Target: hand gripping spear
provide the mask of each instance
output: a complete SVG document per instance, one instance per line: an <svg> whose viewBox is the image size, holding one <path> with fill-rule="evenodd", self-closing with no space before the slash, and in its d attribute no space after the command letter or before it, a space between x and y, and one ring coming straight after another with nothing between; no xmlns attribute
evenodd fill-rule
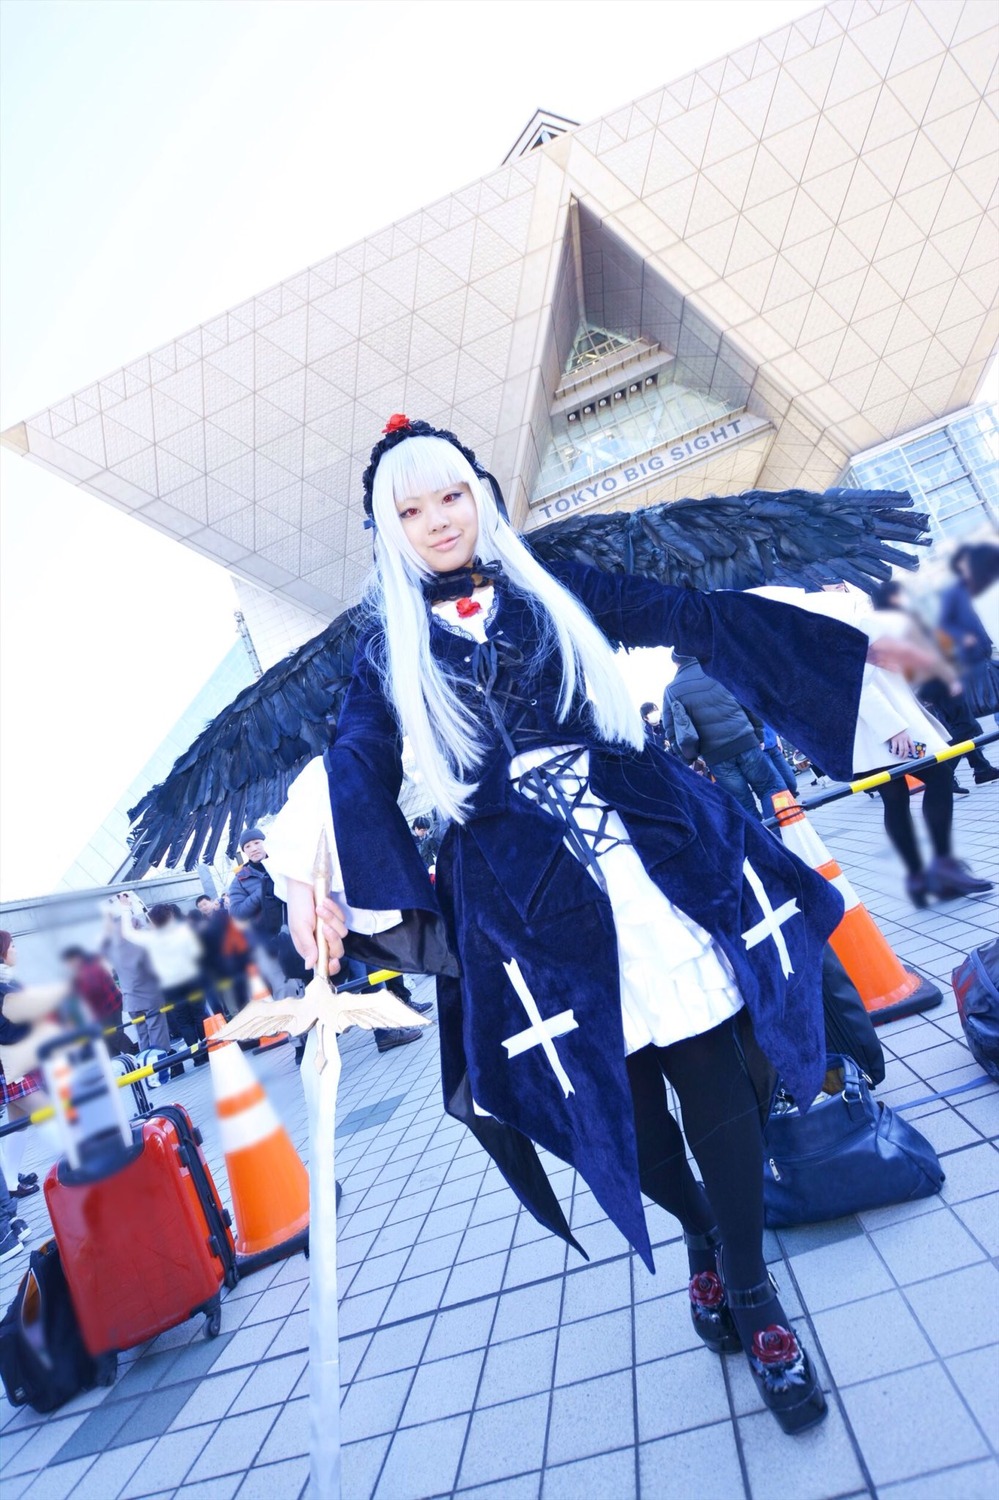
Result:
<svg viewBox="0 0 999 1500"><path fill-rule="evenodd" d="M310 1494L313 1500L340 1500L340 1399L336 1265L335 1126L337 1091L341 1067L337 1036L352 1024L368 1029L429 1023L386 990L360 995L335 991L329 980L329 951L321 920L317 915L315 936L318 956L313 976L301 999L253 1002L217 1035L217 1042L284 1033L309 1033L301 1072L309 1116L310 1224L309 1236L310 1276ZM319 844L312 875L316 909L329 895L331 865L329 847L324 833Z"/></svg>

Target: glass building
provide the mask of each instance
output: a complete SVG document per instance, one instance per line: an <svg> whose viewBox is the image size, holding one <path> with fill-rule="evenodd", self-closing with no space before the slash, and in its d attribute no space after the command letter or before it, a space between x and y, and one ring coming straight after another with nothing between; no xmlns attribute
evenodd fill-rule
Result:
<svg viewBox="0 0 999 1500"><path fill-rule="evenodd" d="M957 540L980 531L987 524L999 530L999 412L993 405L979 404L918 429L893 443L881 445L853 459L846 482L855 486L905 490L929 513L934 539Z"/></svg>

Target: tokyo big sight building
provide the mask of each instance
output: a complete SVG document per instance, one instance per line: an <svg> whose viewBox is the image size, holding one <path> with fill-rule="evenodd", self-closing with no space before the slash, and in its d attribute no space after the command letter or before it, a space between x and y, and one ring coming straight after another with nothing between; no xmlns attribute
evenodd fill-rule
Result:
<svg viewBox="0 0 999 1500"><path fill-rule="evenodd" d="M999 13L991 0L835 0L785 28L583 126L540 110L497 170L137 359L1 434L4 444L232 570L264 667L356 599L370 564L370 539L362 528L360 473L389 412L403 411L457 431L502 482L515 524L526 531L561 516L753 488L827 487L850 469L867 478L863 455L905 446L906 435L937 431L970 404L999 341L999 192L997 188Z"/></svg>

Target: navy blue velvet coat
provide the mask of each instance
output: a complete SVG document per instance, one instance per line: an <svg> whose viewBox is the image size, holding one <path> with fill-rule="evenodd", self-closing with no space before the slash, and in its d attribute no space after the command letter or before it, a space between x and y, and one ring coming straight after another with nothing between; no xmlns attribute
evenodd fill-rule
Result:
<svg viewBox="0 0 999 1500"><path fill-rule="evenodd" d="M431 962L437 970L445 1106L473 1129L532 1212L556 1232L572 1238L530 1143L536 1142L577 1167L606 1211L651 1267L651 1253L639 1189L634 1116L625 1066L614 921L609 901L564 843L562 824L514 790L508 778L509 748L487 715L481 720L488 747L468 822L450 827L441 848L434 891L396 802L401 780L401 736L373 663L377 641L362 640L328 765L334 820L347 900L358 907L401 910L425 930L443 922L453 960L429 958L431 942L414 961L401 930L397 961L412 969ZM482 703L481 685L491 666L495 696L516 724L516 749L573 743L588 747L592 790L618 811L649 874L668 899L710 932L732 964L759 1045L797 1097L809 1101L820 1088L825 1066L820 963L822 947L843 913L836 889L793 856L722 791L648 743L641 752L599 741L584 697L558 723L558 664L537 656L537 624L527 597L501 581L486 631L493 648L484 675L482 650L432 616L432 647L470 703ZM550 570L581 599L612 643L629 647L671 644L701 660L704 668L835 774L848 776L867 639L849 627L772 602L734 593L703 594L567 563ZM567 1095L542 1045L511 1056L502 1044L531 1024L504 966L515 957L543 1019L571 1009L577 1027L553 1041L573 1091ZM793 902L780 929L787 957L769 935L748 946L745 937L766 915L757 894L760 885L772 909ZM393 955L392 932L380 952Z"/></svg>

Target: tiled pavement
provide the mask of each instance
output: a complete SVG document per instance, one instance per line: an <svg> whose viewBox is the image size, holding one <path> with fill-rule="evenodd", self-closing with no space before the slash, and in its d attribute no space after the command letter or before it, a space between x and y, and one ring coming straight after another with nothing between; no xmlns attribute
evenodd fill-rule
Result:
<svg viewBox="0 0 999 1500"><path fill-rule="evenodd" d="M994 1500L999 1490L999 1089L985 1085L911 1112L943 1157L948 1179L940 1197L768 1236L768 1252L787 1304L819 1357L831 1408L824 1425L795 1439L784 1438L758 1401L741 1356L720 1361L696 1343L685 1309L685 1258L674 1220L650 1209L658 1275L648 1275L569 1169L550 1159L556 1186L592 1262L587 1266L525 1215L470 1136L442 1114L433 1031L415 1045L378 1057L369 1036L346 1037L336 1164L344 1190L339 1223L344 1500L410 1500L458 1493L466 1500L675 1500L876 1497L880 1500ZM1 1405L3 1500L112 1500L143 1496L189 1500L290 1500L301 1493L307 1477L307 1263L301 1256L244 1280L225 1301L222 1337L206 1342L195 1319L134 1353L112 1390L91 1392L49 1417ZM960 901L919 914L900 896L900 871L882 841L879 805L861 796L817 812L814 822L898 952L936 978L945 994L940 1008L882 1030L890 1061L881 1097L897 1104L980 1076L962 1041L948 978L956 962L999 929L999 898ZM956 804L957 846L976 868L999 879L999 789L978 789ZM253 1061L298 1144L306 1139L304 1104L287 1049ZM176 1092L206 1130L210 1159L223 1185L207 1076L189 1074ZM0 1267L0 1303L9 1301L24 1261ZM26 1204L38 1242L46 1226L40 1195Z"/></svg>

